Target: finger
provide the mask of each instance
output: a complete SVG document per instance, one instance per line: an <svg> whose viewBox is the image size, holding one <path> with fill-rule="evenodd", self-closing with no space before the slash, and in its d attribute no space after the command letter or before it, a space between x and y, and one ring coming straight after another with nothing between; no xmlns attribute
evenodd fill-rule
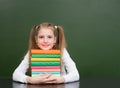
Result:
<svg viewBox="0 0 120 88"><path fill-rule="evenodd" d="M42 74L38 76L44 78L48 78L52 75L50 74Z"/></svg>
<svg viewBox="0 0 120 88"><path fill-rule="evenodd" d="M51 74L47 74L46 78L47 77L48 78L53 75Z"/></svg>
<svg viewBox="0 0 120 88"><path fill-rule="evenodd" d="M44 82L49 82L56 81L56 79L52 78L47 78L49 79L44 79Z"/></svg>
<svg viewBox="0 0 120 88"><path fill-rule="evenodd" d="M44 82L50 84L57 83L57 81L55 79L54 81Z"/></svg>
<svg viewBox="0 0 120 88"><path fill-rule="evenodd" d="M53 75L49 74L47 74L43 76L45 77L43 78L47 79L51 77Z"/></svg>

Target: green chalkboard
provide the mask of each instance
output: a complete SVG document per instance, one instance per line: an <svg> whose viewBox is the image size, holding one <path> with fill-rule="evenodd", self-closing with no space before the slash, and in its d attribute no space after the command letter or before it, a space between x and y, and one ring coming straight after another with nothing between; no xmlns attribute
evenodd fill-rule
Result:
<svg viewBox="0 0 120 88"><path fill-rule="evenodd" d="M23 57L27 51L28 47L28 43L29 33L32 26L44 22L49 22L54 23L54 24L63 26L65 33L67 43L68 47L67 48L71 56L75 62L78 69L80 73L81 77L120 77L120 0L0 0L0 71L0 77L12 77L12 73L14 70L19 64Z"/></svg>

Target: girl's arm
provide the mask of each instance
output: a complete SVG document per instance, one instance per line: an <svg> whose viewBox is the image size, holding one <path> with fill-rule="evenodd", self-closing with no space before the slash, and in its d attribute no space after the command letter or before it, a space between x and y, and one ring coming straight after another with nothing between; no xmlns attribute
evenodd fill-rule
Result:
<svg viewBox="0 0 120 88"><path fill-rule="evenodd" d="M75 63L71 58L69 54L66 49L64 49L63 54L63 59L62 57L63 61L64 66L65 64L65 69L67 70L67 74L63 76L65 80L65 82L69 82L78 81L80 77L79 76L79 72L78 71Z"/></svg>
<svg viewBox="0 0 120 88"><path fill-rule="evenodd" d="M62 66L63 64L66 70L67 70L67 74L66 75L64 74L65 75L58 77L60 76L56 77L58 76L53 76L53 75L49 78L52 79L56 79L53 81L47 83L64 83L78 81L79 79L79 75L78 71L74 62L69 55L66 49L64 49L62 59Z"/></svg>
<svg viewBox="0 0 120 88"><path fill-rule="evenodd" d="M28 52L20 64L15 70L13 73L13 80L16 81L24 83L36 84L40 84L43 83L41 84L50 83L54 83L55 79L56 80L54 77L50 77L53 76L49 74L45 74L31 77L26 75L27 70L29 67L29 54Z"/></svg>
<svg viewBox="0 0 120 88"><path fill-rule="evenodd" d="M29 53L27 53L24 58L19 65L15 70L13 73L13 80L16 81L24 83L28 83L27 82L26 78L28 77L26 74L27 70L29 67L29 58L28 60L29 56Z"/></svg>

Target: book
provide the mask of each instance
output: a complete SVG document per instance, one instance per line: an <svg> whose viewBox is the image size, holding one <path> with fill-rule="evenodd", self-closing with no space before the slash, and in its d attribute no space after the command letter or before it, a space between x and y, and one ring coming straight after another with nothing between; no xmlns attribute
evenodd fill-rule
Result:
<svg viewBox="0 0 120 88"><path fill-rule="evenodd" d="M46 50L32 49L31 52L30 67L31 65L31 76L34 76L42 74L51 74L56 76L60 76L61 70L61 57L60 50Z"/></svg>

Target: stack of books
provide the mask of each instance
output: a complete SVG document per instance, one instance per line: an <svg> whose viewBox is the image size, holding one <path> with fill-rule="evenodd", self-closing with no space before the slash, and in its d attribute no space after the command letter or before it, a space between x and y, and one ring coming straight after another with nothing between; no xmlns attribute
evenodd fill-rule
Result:
<svg viewBox="0 0 120 88"><path fill-rule="evenodd" d="M56 76L60 76L61 68L61 59L60 50L44 50L36 49L32 49L31 52L31 57L30 61L32 62L30 62L31 68L31 76L34 76L42 74L51 74Z"/></svg>

